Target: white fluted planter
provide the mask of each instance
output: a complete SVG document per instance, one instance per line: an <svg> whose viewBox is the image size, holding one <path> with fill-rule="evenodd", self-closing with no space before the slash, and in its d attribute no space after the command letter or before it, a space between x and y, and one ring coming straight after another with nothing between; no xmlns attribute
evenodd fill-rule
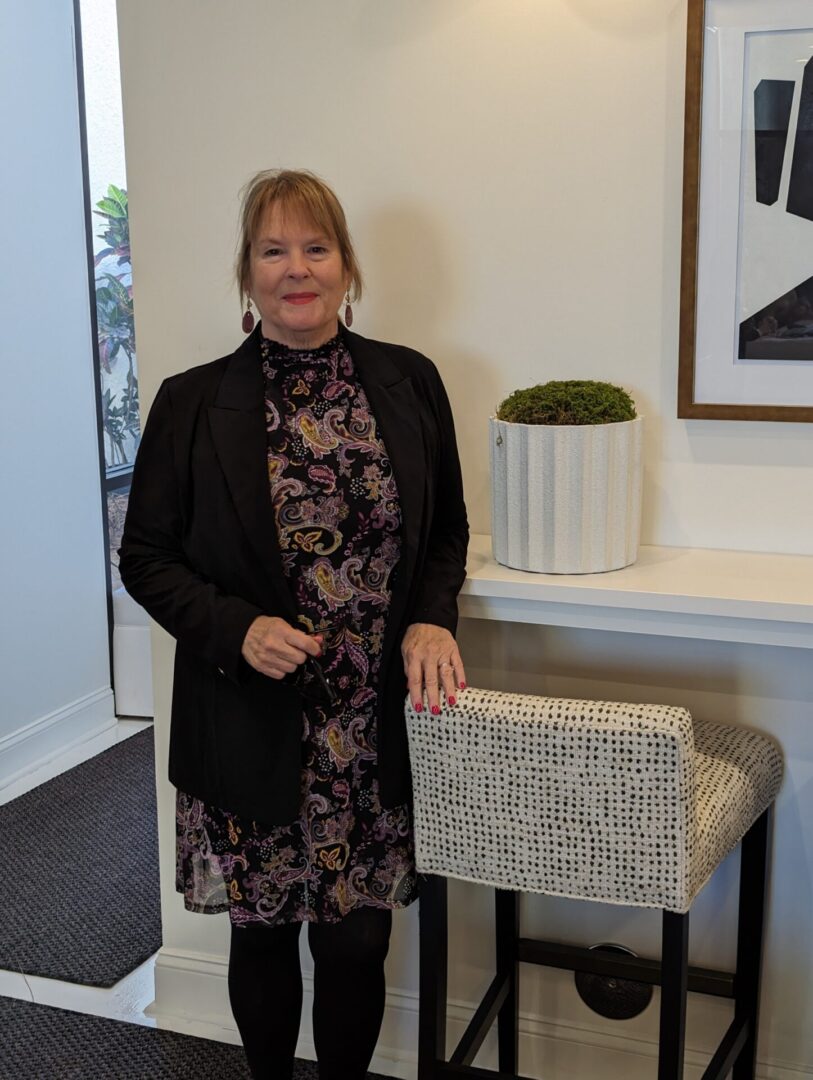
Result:
<svg viewBox="0 0 813 1080"><path fill-rule="evenodd" d="M642 417L619 423L574 426L530 425L505 422L492 417L490 421L493 555L496 561L513 568L546 573L593 573L619 569L636 561L640 534L642 476Z"/></svg>

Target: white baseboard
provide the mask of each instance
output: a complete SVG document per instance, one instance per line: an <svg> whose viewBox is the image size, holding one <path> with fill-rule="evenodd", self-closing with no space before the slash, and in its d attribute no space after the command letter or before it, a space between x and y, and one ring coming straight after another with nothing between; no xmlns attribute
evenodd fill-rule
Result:
<svg viewBox="0 0 813 1080"><path fill-rule="evenodd" d="M5 802L55 775L54 762L71 753L82 761L88 756L86 744L100 738L116 728L117 721L111 687L104 687L89 694L27 724L23 727L0 739L0 803ZM64 771L62 762L55 772Z"/></svg>
<svg viewBox="0 0 813 1080"><path fill-rule="evenodd" d="M527 1077L555 1076L557 1080L583 1080L587 1077L611 1080L651 1080L657 1057L657 1045L653 1040L636 1038L622 1032L615 1036L602 1029L533 1016L520 1012L520 1072ZM228 1003L227 960L223 957L163 947L157 957L155 971L156 998L146 1012L159 1027L236 1044L240 1041ZM385 1013L377 1049L370 1070L405 1080L415 1080L417 1073L418 997L416 992L389 988ZM813 1067L777 1061L758 1063L757 1080L811 1080ZM312 979L306 972L301 1032L296 1055L307 1060L315 1060L311 1029ZM448 1012L448 1045L451 1050L463 1033L477 1005L461 1001L450 1001ZM699 1080L709 1062L709 1053L687 1050L684 1080ZM491 1032L476 1059L479 1067L496 1069L496 1034Z"/></svg>
<svg viewBox="0 0 813 1080"><path fill-rule="evenodd" d="M219 956L163 947L157 955L155 966L155 1001L144 1011L159 1027L203 1038L208 1038L239 1045L240 1038L229 1007L227 981L227 959ZM412 995L401 995L396 991L388 994L387 1008L377 1050L369 1069L403 1080L416 1080L417 1054L402 1048L409 1045L409 1041L396 1041L393 1037L400 1033L403 1040L404 1025L417 1036L417 1002ZM296 1053L301 1059L314 1061L316 1057L312 1036L311 1015L313 996L312 976L305 972L303 976L303 1004L301 1030Z"/></svg>

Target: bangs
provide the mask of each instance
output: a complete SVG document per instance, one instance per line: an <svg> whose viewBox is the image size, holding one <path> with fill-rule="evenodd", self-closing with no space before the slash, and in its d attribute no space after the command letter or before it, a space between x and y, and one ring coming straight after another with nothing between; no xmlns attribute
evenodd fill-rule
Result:
<svg viewBox="0 0 813 1080"><path fill-rule="evenodd" d="M275 211L279 213L283 223L294 221L304 222L314 227L316 231L335 242L339 239L340 228L335 212L321 192L312 190L311 185L295 184L280 184L278 190L267 188L258 194L255 205L251 210L247 224L247 238L253 243L269 214Z"/></svg>

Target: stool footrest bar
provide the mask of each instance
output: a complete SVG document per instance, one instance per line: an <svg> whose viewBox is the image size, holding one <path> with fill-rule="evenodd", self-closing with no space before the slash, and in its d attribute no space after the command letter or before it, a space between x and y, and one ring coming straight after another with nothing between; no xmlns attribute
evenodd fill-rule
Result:
<svg viewBox="0 0 813 1080"><path fill-rule="evenodd" d="M603 953L599 950L521 937L518 942L518 959L523 962L563 969L632 980L654 985L661 985L661 961L634 957L621 957L617 954ZM690 967L688 973L688 990L693 992L728 998L734 998L734 973L702 968Z"/></svg>
<svg viewBox="0 0 813 1080"><path fill-rule="evenodd" d="M702 1076L701 1080L725 1080L731 1071L748 1037L750 1028L750 1018L746 1017L733 1020L710 1063Z"/></svg>
<svg viewBox="0 0 813 1080"><path fill-rule="evenodd" d="M466 1066L471 1063L479 1050L500 1008L508 995L510 980L509 974L499 971L490 985L467 1027L450 1059L450 1064Z"/></svg>
<svg viewBox="0 0 813 1080"><path fill-rule="evenodd" d="M434 1066L437 1077L461 1078L459 1080L533 1080L533 1078L513 1073L507 1073L473 1066L455 1065L447 1063L438 1063Z"/></svg>

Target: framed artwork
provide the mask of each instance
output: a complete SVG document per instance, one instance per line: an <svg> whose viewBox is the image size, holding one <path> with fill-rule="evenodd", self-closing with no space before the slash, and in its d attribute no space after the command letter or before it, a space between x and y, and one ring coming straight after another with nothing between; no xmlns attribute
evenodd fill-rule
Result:
<svg viewBox="0 0 813 1080"><path fill-rule="evenodd" d="M683 418L813 422L813 2L809 0L689 0L686 94L678 416Z"/></svg>

